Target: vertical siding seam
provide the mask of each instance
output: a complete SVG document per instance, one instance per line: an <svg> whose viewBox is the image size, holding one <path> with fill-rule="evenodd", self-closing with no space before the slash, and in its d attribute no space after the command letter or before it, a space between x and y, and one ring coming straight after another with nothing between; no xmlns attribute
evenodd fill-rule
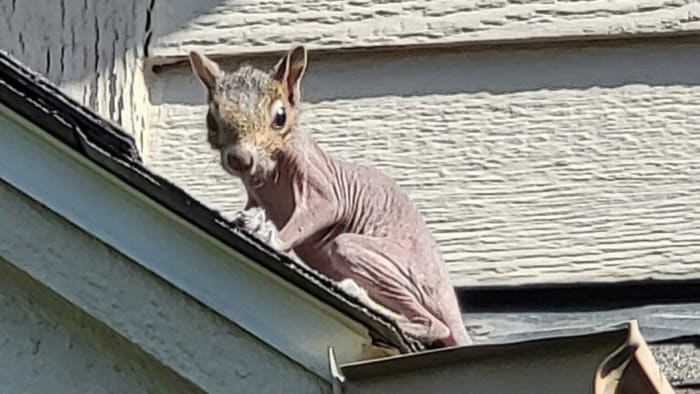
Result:
<svg viewBox="0 0 700 394"><path fill-rule="evenodd" d="M151 38L153 33L152 24L152 16L155 5L155 0L150 0L148 7L146 11L146 21L145 32L144 49L143 47L144 54L144 58L149 58L149 47Z"/></svg>
<svg viewBox="0 0 700 394"><path fill-rule="evenodd" d="M99 41L100 43L100 30L99 21L97 15L95 15L94 22L94 34L95 34L93 46L94 56L94 61L93 68L95 72L95 77L91 84L94 84L94 88L90 94L89 101L89 107L99 113L102 113L101 109L98 105L98 91L100 88L99 84L100 76L99 62L100 52Z"/></svg>
<svg viewBox="0 0 700 394"><path fill-rule="evenodd" d="M58 77L58 81L64 81L65 65L65 54L66 44L64 41L61 46L60 52L59 65L59 71L60 75ZM60 0L59 4L61 15L60 14L61 26L63 28L65 28L66 11L65 0Z"/></svg>

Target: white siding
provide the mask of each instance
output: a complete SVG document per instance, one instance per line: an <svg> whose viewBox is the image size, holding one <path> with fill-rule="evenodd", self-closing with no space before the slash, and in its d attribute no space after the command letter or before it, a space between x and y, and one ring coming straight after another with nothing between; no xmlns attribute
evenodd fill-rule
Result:
<svg viewBox="0 0 700 394"><path fill-rule="evenodd" d="M440 242L456 285L506 285L534 283L700 277L700 150L700 67L700 46L639 44L626 47L608 47L447 52L443 51L313 57L307 74L305 124L328 150L342 157L375 164L396 178L422 210ZM155 75L151 85L153 104L150 165L204 201L224 211L238 210L243 202L240 186L220 170L215 155L204 141L204 91L186 66Z"/></svg>
<svg viewBox="0 0 700 394"><path fill-rule="evenodd" d="M157 0L154 9L154 36L151 55L158 61L167 61L168 57L185 55L187 49L198 48L217 54L235 54L286 49L290 43L302 42L319 49L428 45L546 39L620 37L638 34L671 34L695 31L700 27L700 4L694 1L680 0L588 0L496 0L474 1L450 0L390 0L386 1L356 0L247 1L233 0L186 2L175 0Z"/></svg>

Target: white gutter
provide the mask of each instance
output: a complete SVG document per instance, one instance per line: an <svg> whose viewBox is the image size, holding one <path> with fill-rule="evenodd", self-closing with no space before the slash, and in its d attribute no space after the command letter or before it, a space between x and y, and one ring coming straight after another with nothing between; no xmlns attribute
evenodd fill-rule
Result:
<svg viewBox="0 0 700 394"><path fill-rule="evenodd" d="M327 348L332 345L342 362L361 360L363 351L370 347L370 337L365 327L264 269L257 264L166 209L67 147L6 107L0 106L0 178L94 236L246 330L324 379L331 380L327 364Z"/></svg>

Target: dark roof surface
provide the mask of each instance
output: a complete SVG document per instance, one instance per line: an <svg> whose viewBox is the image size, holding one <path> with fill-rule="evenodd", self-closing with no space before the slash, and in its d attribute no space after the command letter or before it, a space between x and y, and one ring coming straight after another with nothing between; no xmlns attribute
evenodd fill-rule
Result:
<svg viewBox="0 0 700 394"><path fill-rule="evenodd" d="M693 341L691 338L683 339L684 342L673 341L670 343L659 343L650 345L650 349L662 371L671 384L676 388L693 389L700 390L700 336Z"/></svg>
<svg viewBox="0 0 700 394"><path fill-rule="evenodd" d="M338 289L333 281L289 259L240 229L234 227L216 211L209 208L169 181L145 168L133 139L127 133L69 97L42 76L27 68L7 53L0 51L0 102L28 120L72 149L194 225L277 275L364 325L377 343L392 345L404 353L422 349L419 343L404 336L394 323L364 307Z"/></svg>
<svg viewBox="0 0 700 394"><path fill-rule="evenodd" d="M331 367L336 385L342 387L348 393L417 391L432 391L450 393L473 392L582 392L593 383L597 392L636 393L673 392L666 377L658 375L658 363L648 357L649 353L648 345L641 335L636 322L624 322L596 332L571 332L556 336L503 343L496 345L488 343L426 351L418 354L402 355L376 360L369 360L336 365L331 354Z"/></svg>
<svg viewBox="0 0 700 394"><path fill-rule="evenodd" d="M502 303L497 305L489 301L487 306L477 301L471 306L465 305L463 317L470 333L476 344L497 344L582 334L602 331L626 321L636 320L643 335L658 364L669 381L677 389L700 389L700 300L680 288L679 292L688 297L673 297L671 290L659 291L656 296L640 294L639 299L624 300L624 295L618 291L601 289L600 294L606 299L598 300L594 296L584 302L575 294L556 297L554 293L528 300L528 292L520 293L520 299L506 300L504 294L500 295ZM570 289L570 293L576 293L577 289Z"/></svg>

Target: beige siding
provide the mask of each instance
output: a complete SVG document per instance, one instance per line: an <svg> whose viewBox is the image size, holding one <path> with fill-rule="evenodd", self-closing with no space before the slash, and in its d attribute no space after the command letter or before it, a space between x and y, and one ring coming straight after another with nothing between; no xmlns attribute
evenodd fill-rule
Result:
<svg viewBox="0 0 700 394"><path fill-rule="evenodd" d="M377 165L398 180L425 214L451 267L455 285L507 285L533 283L700 277L700 138L700 68L700 46L642 44L634 46L464 52L415 52L396 54L312 58L306 86L305 124L327 149L339 156ZM157 74L152 82L153 113L151 120L153 137L148 164L210 205L229 212L239 209L243 201L240 186L219 169L215 155L204 142L204 92L186 66Z"/></svg>
<svg viewBox="0 0 700 394"><path fill-rule="evenodd" d="M186 49L197 48L220 54L234 54L285 49L291 42L305 42L312 48L327 49L413 45L514 41L521 40L627 36L637 34L663 34L696 31L700 28L700 4L694 1L680 0L594 0L590 1L510 0L469 1L447 0L442 1L426 0L383 1L361 0L244 1L232 0L189 2L175 0L157 0L154 9L154 35L152 54L159 61L168 61L167 57L184 55Z"/></svg>
<svg viewBox="0 0 700 394"><path fill-rule="evenodd" d="M140 144L145 124L147 99L142 70L149 0L137 0L125 2L106 0L71 0L37 1L0 0L0 49L7 51L29 67L45 76L64 90L75 100L90 107L106 118L121 125L135 136Z"/></svg>

